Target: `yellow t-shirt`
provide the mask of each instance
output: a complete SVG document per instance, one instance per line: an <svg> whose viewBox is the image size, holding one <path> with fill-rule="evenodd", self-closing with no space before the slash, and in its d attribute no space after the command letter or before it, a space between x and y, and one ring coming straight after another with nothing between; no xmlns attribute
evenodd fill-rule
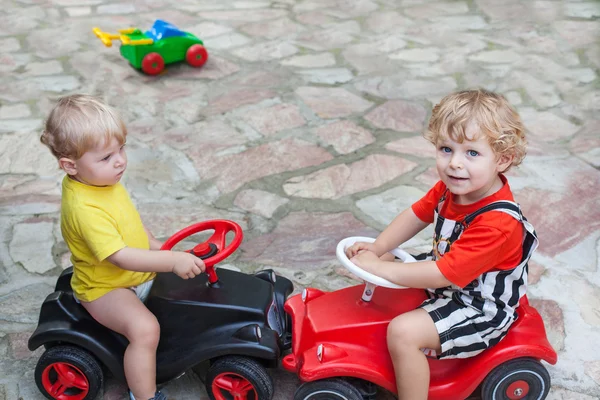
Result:
<svg viewBox="0 0 600 400"><path fill-rule="evenodd" d="M124 270L107 261L106 258L124 247L149 249L149 241L140 217L125 188L119 183L113 186L99 187L84 184L66 176L62 183L61 228L63 237L72 254L71 259L74 269L71 285L77 298L82 301L89 302L97 299L115 288L135 286L154 278L156 273Z"/></svg>

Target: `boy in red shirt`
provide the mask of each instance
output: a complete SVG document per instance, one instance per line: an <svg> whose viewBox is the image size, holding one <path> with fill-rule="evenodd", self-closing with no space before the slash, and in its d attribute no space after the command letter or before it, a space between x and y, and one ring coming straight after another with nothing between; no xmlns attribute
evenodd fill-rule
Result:
<svg viewBox="0 0 600 400"><path fill-rule="evenodd" d="M429 298L417 309L399 316L390 322L387 334L388 348L393 362L400 399L427 399L429 384L429 365L422 349L434 350L438 358L469 358L502 340L517 317L515 310L527 287L527 261L537 246L537 238L533 229L522 215L503 173L521 162L525 155L525 132L521 120L503 96L483 90L472 90L449 94L434 108L425 137L436 146L436 166L441 180L420 200L396 217L372 244L360 242L347 249L347 255L359 267L399 285L428 290ZM405 264L393 262L386 253L412 237L431 223L435 223L433 251L421 258L429 261Z"/></svg>

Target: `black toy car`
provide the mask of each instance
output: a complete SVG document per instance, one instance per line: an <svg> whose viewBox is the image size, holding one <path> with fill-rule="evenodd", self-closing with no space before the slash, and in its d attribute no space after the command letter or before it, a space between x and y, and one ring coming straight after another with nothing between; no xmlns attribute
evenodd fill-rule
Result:
<svg viewBox="0 0 600 400"><path fill-rule="evenodd" d="M211 399L229 399L268 400L273 397L273 381L265 368L276 367L282 352L291 346L291 322L282 307L294 287L288 279L276 276L272 270L264 270L252 275L221 268L218 279L213 266L231 254L241 244L242 230L235 222L216 220L193 225L177 233L166 242L162 249L168 249L184 238L198 232L211 229L215 232L208 240L189 251L205 259L208 273L189 280L183 280L173 274L158 274L146 302L147 307L156 315L161 327L161 337L157 352L157 383L166 382L179 376L189 369L206 361L210 362L205 381L206 389ZM97 323L75 299L70 284L73 268L68 268L58 278L54 292L47 296L41 308L38 326L28 341L29 350L33 350L43 345L47 349L40 358L35 371L35 378L38 388L47 398L61 400L90 400L95 398L103 383L103 367L124 382L123 355L128 342L126 338ZM225 236L233 230L234 237L230 244L225 245Z"/></svg>

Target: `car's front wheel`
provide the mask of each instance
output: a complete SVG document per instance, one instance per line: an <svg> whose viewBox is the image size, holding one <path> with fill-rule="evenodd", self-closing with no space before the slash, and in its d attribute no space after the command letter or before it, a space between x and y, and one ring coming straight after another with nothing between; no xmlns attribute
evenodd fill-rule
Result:
<svg viewBox="0 0 600 400"><path fill-rule="evenodd" d="M200 67L205 64L208 58L208 54L206 48L199 44L194 44L187 49L186 56L186 60L188 64L194 67Z"/></svg>
<svg viewBox="0 0 600 400"><path fill-rule="evenodd" d="M550 388L550 377L548 372L540 362L536 360L527 358L522 358L509 361L502 364L491 371L485 379L482 386L482 400L508 400L529 399L542 400L546 398Z"/></svg>
<svg viewBox="0 0 600 400"><path fill-rule="evenodd" d="M259 363L249 358L236 356L229 356L220 358L213 362L207 372L205 383L208 394L211 400L270 400L273 398L274 388L272 380L265 368Z"/></svg>
<svg viewBox="0 0 600 400"><path fill-rule="evenodd" d="M301 385L296 391L294 395L294 400L363 400L363 397L360 391L352 384L342 379L333 378L308 382Z"/></svg>
<svg viewBox="0 0 600 400"><path fill-rule="evenodd" d="M43 353L38 362L35 371L35 381L42 394L49 399L64 400L90 400L95 399L103 384L103 375L101 366L91 354L77 347L72 346L59 345L50 348Z"/></svg>

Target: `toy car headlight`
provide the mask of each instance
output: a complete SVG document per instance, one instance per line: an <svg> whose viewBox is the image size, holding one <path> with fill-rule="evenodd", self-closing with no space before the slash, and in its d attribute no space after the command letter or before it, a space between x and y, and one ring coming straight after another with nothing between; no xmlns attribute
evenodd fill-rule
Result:
<svg viewBox="0 0 600 400"><path fill-rule="evenodd" d="M324 347L323 344L320 344L317 348L317 359L320 361L318 362L322 362L323 354Z"/></svg>
<svg viewBox="0 0 600 400"><path fill-rule="evenodd" d="M256 332L255 330L256 335L259 340L262 338L262 332L260 326L256 325Z"/></svg>
<svg viewBox="0 0 600 400"><path fill-rule="evenodd" d="M274 283L276 282L276 273L273 271L271 271L271 282Z"/></svg>
<svg viewBox="0 0 600 400"><path fill-rule="evenodd" d="M301 297L303 302L306 302L307 294L307 290L306 288L302 290Z"/></svg>

